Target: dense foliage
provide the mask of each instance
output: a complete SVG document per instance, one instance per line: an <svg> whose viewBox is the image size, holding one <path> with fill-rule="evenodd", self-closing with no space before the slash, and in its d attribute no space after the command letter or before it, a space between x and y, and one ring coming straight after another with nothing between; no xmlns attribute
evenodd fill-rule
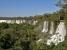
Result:
<svg viewBox="0 0 67 50"><path fill-rule="evenodd" d="M63 5L62 5L63 10L62 8L60 11L56 12L52 13L54 14L50 14L38 15L33 17L29 16L31 17L24 17L23 19L27 20L32 19L39 21L38 22L37 26L36 24L35 26L27 23L19 24L14 23L16 24L14 24L0 23L0 50L67 50L67 36L65 37L65 41L61 43L56 46L52 43L52 45L48 46L45 44L45 41L44 43L46 35L44 35L45 37L44 36L44 41L43 42L39 43L36 43L36 41L41 37L37 36L42 33L34 30L39 24L43 24L41 23L45 20L53 21L57 23L60 21L60 16L63 16L64 17L63 21L64 20L66 28L67 30L67 11L64 10L67 10L67 4ZM21 18L22 17L19 17L15 19ZM67 0L63 0L65 1ZM43 36L42 34L41 36Z"/></svg>
<svg viewBox="0 0 67 50"><path fill-rule="evenodd" d="M1 23L0 24L0 50L67 50L67 37L66 37L64 42L61 43L56 46L52 43L52 45L51 46L47 46L45 42L44 41L40 43L36 43L36 41L41 37L37 36L42 33L34 30L38 25L34 25L36 26L26 23L22 24L15 24L17 23L13 24ZM40 23L45 20L47 19L48 18L50 21L60 21L59 17L53 17L54 16L59 16L55 13L50 16L51 17L44 17L44 15L42 16L37 16L33 18L36 18L39 22L40 20ZM67 16L66 18L67 14L66 16L65 14L64 20L66 24L66 28L67 26L67 21L66 23L67 20ZM44 36L45 36L44 39L45 41L46 33ZM54 18L58 19L56 20ZM40 35L42 36L44 35ZM49 15L48 14L48 16L49 16ZM45 19L45 18L46 18L46 19ZM52 19L52 18L53 18L53 19Z"/></svg>

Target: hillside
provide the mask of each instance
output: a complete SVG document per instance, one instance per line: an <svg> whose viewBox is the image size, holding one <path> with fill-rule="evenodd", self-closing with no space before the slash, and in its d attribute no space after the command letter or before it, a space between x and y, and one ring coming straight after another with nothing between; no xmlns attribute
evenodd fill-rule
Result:
<svg viewBox="0 0 67 50"><path fill-rule="evenodd" d="M47 14L35 16L30 17L26 17L22 18L23 17L16 18L12 18L13 19L13 20L20 19L18 20L23 19L27 21L24 23L19 24L15 23L14 24L8 23L0 23L0 50L67 50L67 15L66 13L64 17L60 17L58 13L53 13L55 14ZM5 17L4 19L9 19L10 21L11 18L8 18Z"/></svg>

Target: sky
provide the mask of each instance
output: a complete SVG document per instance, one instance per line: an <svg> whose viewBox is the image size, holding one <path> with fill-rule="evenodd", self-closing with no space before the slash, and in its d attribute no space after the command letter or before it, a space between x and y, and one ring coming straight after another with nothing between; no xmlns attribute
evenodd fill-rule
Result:
<svg viewBox="0 0 67 50"><path fill-rule="evenodd" d="M55 5L57 1L58 0L0 0L0 16L3 17L5 16L6 17L10 16L11 17L23 16L21 17L25 16L29 16L40 15L46 13L51 13L56 11L59 10L59 7L55 6Z"/></svg>

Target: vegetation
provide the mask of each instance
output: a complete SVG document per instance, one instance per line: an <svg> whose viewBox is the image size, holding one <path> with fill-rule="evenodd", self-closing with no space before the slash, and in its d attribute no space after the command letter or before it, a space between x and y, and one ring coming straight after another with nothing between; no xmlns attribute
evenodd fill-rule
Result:
<svg viewBox="0 0 67 50"><path fill-rule="evenodd" d="M67 50L67 37L66 37L66 40L58 45L56 46L53 44L51 46L48 46L45 44L45 42L42 43L36 43L36 42L40 37L39 37L39 34L41 34L42 33L34 30L36 28L37 25L34 26L34 25L28 24L29 23L17 24L15 23L15 24L0 23L0 50ZM37 16L33 18L38 20L38 21L43 22L44 20L46 20L46 19L48 20L49 19L50 21L57 21L57 22L60 21L60 19L58 13L50 14L50 17L49 14L48 15L49 17L45 17L46 15L40 15L40 16ZM65 16L64 16L64 20L66 24L66 27L67 27L67 14L65 14ZM45 18L47 18L45 19ZM54 16L54 17L53 17ZM57 16L57 17L56 16ZM53 18L53 19L52 18ZM54 18L55 18L55 19ZM45 39L45 38L44 39Z"/></svg>
<svg viewBox="0 0 67 50"><path fill-rule="evenodd" d="M19 19L17 18L21 19L19 18L27 20L33 19L38 21L38 24L34 26L34 25L26 23L20 24L15 24L17 23L14 24L0 23L0 50L67 50L67 36L65 37L65 41L61 43L56 46L52 43L52 45L48 46L45 44L45 38L44 36L44 41L41 43L36 43L36 41L40 38L39 35L40 34L41 34L40 30L39 32L34 30L36 27L37 26L43 22L45 20L53 21L57 24L56 25L59 23L61 15L62 16L64 17L63 21L64 20L66 28L67 30L67 11L64 10L67 10L67 4L65 4L63 6L62 4L62 9L60 11L56 12L55 12L52 14L48 14L40 15L32 17L30 16L31 17L27 17L21 18L23 17L13 18L14 19ZM65 3L67 2L66 0L63 0L64 2ZM60 6L60 4L56 4L59 6ZM46 37L46 34L45 35Z"/></svg>

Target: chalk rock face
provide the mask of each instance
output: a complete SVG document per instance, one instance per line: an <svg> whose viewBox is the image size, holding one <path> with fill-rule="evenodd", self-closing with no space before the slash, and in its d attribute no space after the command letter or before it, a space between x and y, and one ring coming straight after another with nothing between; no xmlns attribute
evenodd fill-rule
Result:
<svg viewBox="0 0 67 50"><path fill-rule="evenodd" d="M54 32L54 24L55 23L51 22L49 34L53 34Z"/></svg>
<svg viewBox="0 0 67 50"><path fill-rule="evenodd" d="M65 27L64 22L60 22L60 24L58 26L54 35L50 37L51 38L47 40L47 45L51 45L49 44L54 43L56 45L60 43L61 42L63 42L66 34L66 30Z"/></svg>
<svg viewBox="0 0 67 50"><path fill-rule="evenodd" d="M44 21L43 29L42 32L46 32L44 33L48 32L48 21Z"/></svg>

